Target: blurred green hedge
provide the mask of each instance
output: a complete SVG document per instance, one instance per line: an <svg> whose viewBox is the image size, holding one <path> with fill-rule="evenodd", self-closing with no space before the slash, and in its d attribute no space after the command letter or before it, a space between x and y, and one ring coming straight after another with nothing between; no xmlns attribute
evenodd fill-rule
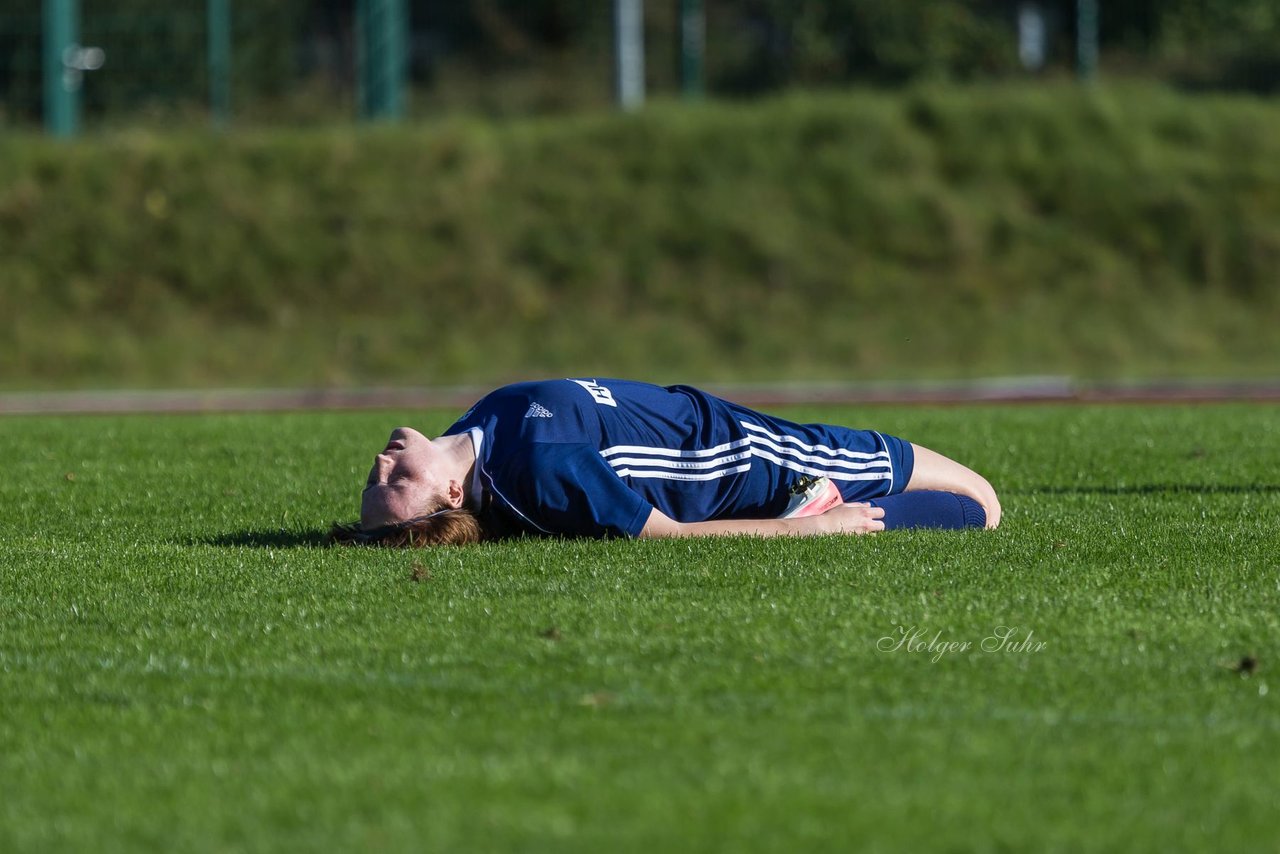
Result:
<svg viewBox="0 0 1280 854"><path fill-rule="evenodd" d="M616 373L663 379L863 378L1064 371L1098 376L1275 373L1280 359L1280 105L1250 99L1191 97L1151 88L978 87L786 97L752 104L657 105L637 115L600 115L505 124L176 135L129 133L69 144L9 134L0 141L0 383L9 388L80 385L442 383L555 373Z"/></svg>

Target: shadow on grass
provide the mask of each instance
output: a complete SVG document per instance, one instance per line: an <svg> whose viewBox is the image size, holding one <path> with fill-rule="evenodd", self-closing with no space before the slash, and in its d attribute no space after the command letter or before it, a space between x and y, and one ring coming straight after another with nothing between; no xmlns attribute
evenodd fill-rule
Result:
<svg viewBox="0 0 1280 854"><path fill-rule="evenodd" d="M296 532L279 530L275 531L257 531L247 530L225 533L193 540L193 544L222 546L281 549L292 548L312 548L325 546L328 541L328 532L323 530Z"/></svg>
<svg viewBox="0 0 1280 854"><path fill-rule="evenodd" d="M1280 493L1280 484L1138 484L1130 486L1100 486L1096 485L1068 486L1045 486L1008 491L1014 493L1050 495L1150 495L1168 494L1189 495L1230 495L1271 494Z"/></svg>

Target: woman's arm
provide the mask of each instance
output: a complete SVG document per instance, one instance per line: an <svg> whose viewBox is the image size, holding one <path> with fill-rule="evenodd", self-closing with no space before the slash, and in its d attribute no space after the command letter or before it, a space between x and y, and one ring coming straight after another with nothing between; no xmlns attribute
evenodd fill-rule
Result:
<svg viewBox="0 0 1280 854"><path fill-rule="evenodd" d="M722 520L683 523L672 519L656 509L652 511L639 536L645 538L739 535L770 537L775 536L811 536L829 534L862 534L883 530L883 509L858 503L840 505L818 516L788 519Z"/></svg>
<svg viewBox="0 0 1280 854"><path fill-rule="evenodd" d="M687 523L677 522L656 509L652 511L640 533L641 537L674 537L732 535L779 536L809 536L827 534L860 534L883 530L884 509L863 504L852 503L840 505L818 516L787 519L725 520ZM912 476L904 491L911 492L922 490L948 492L972 498L981 505L986 515L986 528L996 528L1001 520L1001 505L994 490L986 479L961 464L919 445L913 445L915 463Z"/></svg>

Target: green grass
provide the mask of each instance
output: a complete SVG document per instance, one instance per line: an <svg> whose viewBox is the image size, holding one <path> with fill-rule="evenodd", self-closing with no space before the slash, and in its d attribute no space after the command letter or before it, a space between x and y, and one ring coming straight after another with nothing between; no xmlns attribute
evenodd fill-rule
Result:
<svg viewBox="0 0 1280 854"><path fill-rule="evenodd" d="M1003 495L1007 521L998 533L907 532L852 539L658 542L517 542L427 553L322 548L314 540L331 520L349 518L368 459L395 422L443 428L447 413L304 414L273 416L11 418L0 421L5 477L0 486L0 848L7 851L328 849L453 850L1241 850L1275 843L1280 731L1275 665L1280 647L1280 413L1275 406L790 409L789 415L877 426L954 455L989 474ZM1047 644L1040 652L930 654L876 649L902 625L977 644L1004 624ZM1249 654L1260 664L1250 676L1223 667Z"/></svg>

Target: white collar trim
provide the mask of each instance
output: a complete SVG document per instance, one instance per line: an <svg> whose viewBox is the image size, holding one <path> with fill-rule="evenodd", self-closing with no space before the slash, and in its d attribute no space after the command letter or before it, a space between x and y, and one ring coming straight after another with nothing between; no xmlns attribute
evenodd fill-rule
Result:
<svg viewBox="0 0 1280 854"><path fill-rule="evenodd" d="M470 487L471 491L471 504L473 510L481 507L483 491L481 476L481 455L484 439L484 433L479 427L473 427L468 430L473 446L475 456Z"/></svg>

